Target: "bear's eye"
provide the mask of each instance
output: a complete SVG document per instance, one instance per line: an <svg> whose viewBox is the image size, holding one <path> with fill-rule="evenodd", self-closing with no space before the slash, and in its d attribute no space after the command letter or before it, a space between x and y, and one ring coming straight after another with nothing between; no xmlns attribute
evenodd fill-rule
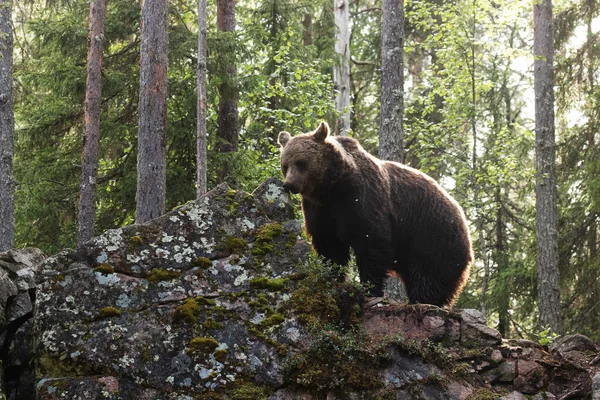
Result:
<svg viewBox="0 0 600 400"><path fill-rule="evenodd" d="M295 162L295 165L298 170L303 171L307 169L307 165L305 161L300 160Z"/></svg>

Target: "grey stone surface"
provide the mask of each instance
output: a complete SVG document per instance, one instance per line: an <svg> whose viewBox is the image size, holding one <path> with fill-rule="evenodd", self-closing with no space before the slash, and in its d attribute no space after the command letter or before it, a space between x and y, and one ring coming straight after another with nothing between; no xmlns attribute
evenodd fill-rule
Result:
<svg viewBox="0 0 600 400"><path fill-rule="evenodd" d="M0 253L0 392L9 400L34 398L33 382L33 372L29 365L32 357L31 348L31 331L33 311L33 304L36 288L35 279L40 264L45 257L39 249L31 248L15 249Z"/></svg>

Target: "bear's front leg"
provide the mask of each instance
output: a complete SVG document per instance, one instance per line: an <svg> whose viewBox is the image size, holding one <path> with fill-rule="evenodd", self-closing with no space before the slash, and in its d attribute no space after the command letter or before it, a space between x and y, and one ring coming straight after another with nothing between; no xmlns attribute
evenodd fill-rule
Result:
<svg viewBox="0 0 600 400"><path fill-rule="evenodd" d="M312 245L317 254L329 261L340 266L346 266L350 259L350 246L341 242L334 237L323 235L312 235Z"/></svg>
<svg viewBox="0 0 600 400"><path fill-rule="evenodd" d="M357 250L355 247L356 259L361 283L368 289L368 295L374 297L381 297L385 294L383 290L385 279L387 275L387 268L385 267L389 261L389 257L386 256L387 253L385 249L366 246Z"/></svg>

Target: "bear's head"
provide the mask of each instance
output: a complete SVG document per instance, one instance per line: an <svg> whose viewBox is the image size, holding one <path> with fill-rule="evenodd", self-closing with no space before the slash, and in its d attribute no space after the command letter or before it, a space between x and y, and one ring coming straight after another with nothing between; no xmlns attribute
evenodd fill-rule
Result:
<svg viewBox="0 0 600 400"><path fill-rule="evenodd" d="M281 147L281 167L285 182L283 187L293 193L300 194L306 197L311 197L315 189L321 185L324 178L331 153L331 145L326 142L330 132L327 122L321 122L319 126L315 131L298 135L293 137L289 133L284 131L279 133L278 142Z"/></svg>

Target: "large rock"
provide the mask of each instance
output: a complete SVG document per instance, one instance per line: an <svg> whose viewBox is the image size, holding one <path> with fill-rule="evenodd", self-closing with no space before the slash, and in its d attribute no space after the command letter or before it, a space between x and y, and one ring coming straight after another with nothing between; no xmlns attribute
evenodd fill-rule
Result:
<svg viewBox="0 0 600 400"><path fill-rule="evenodd" d="M26 399L34 397L33 386L34 378L29 365L32 357L31 348L31 321L36 289L35 279L40 263L46 256L38 249L27 248L23 249L15 249L0 253L0 395L3 394L10 400L17 398Z"/></svg>
<svg viewBox="0 0 600 400"><path fill-rule="evenodd" d="M40 398L51 399L58 395L74 398L82 393L136 393L147 399L182 398L182 394L198 397L207 392L224 391L248 382L276 387L283 385L282 365L289 348L297 347L304 329L296 319L282 313L292 288L296 265L306 258L309 248L301 238L301 225L296 221L287 195L281 189L281 183L270 181L251 195L220 186L202 198L199 203L189 203L145 225L134 225L106 232L75 251L64 252L44 263L38 296L35 323L37 373Z"/></svg>

